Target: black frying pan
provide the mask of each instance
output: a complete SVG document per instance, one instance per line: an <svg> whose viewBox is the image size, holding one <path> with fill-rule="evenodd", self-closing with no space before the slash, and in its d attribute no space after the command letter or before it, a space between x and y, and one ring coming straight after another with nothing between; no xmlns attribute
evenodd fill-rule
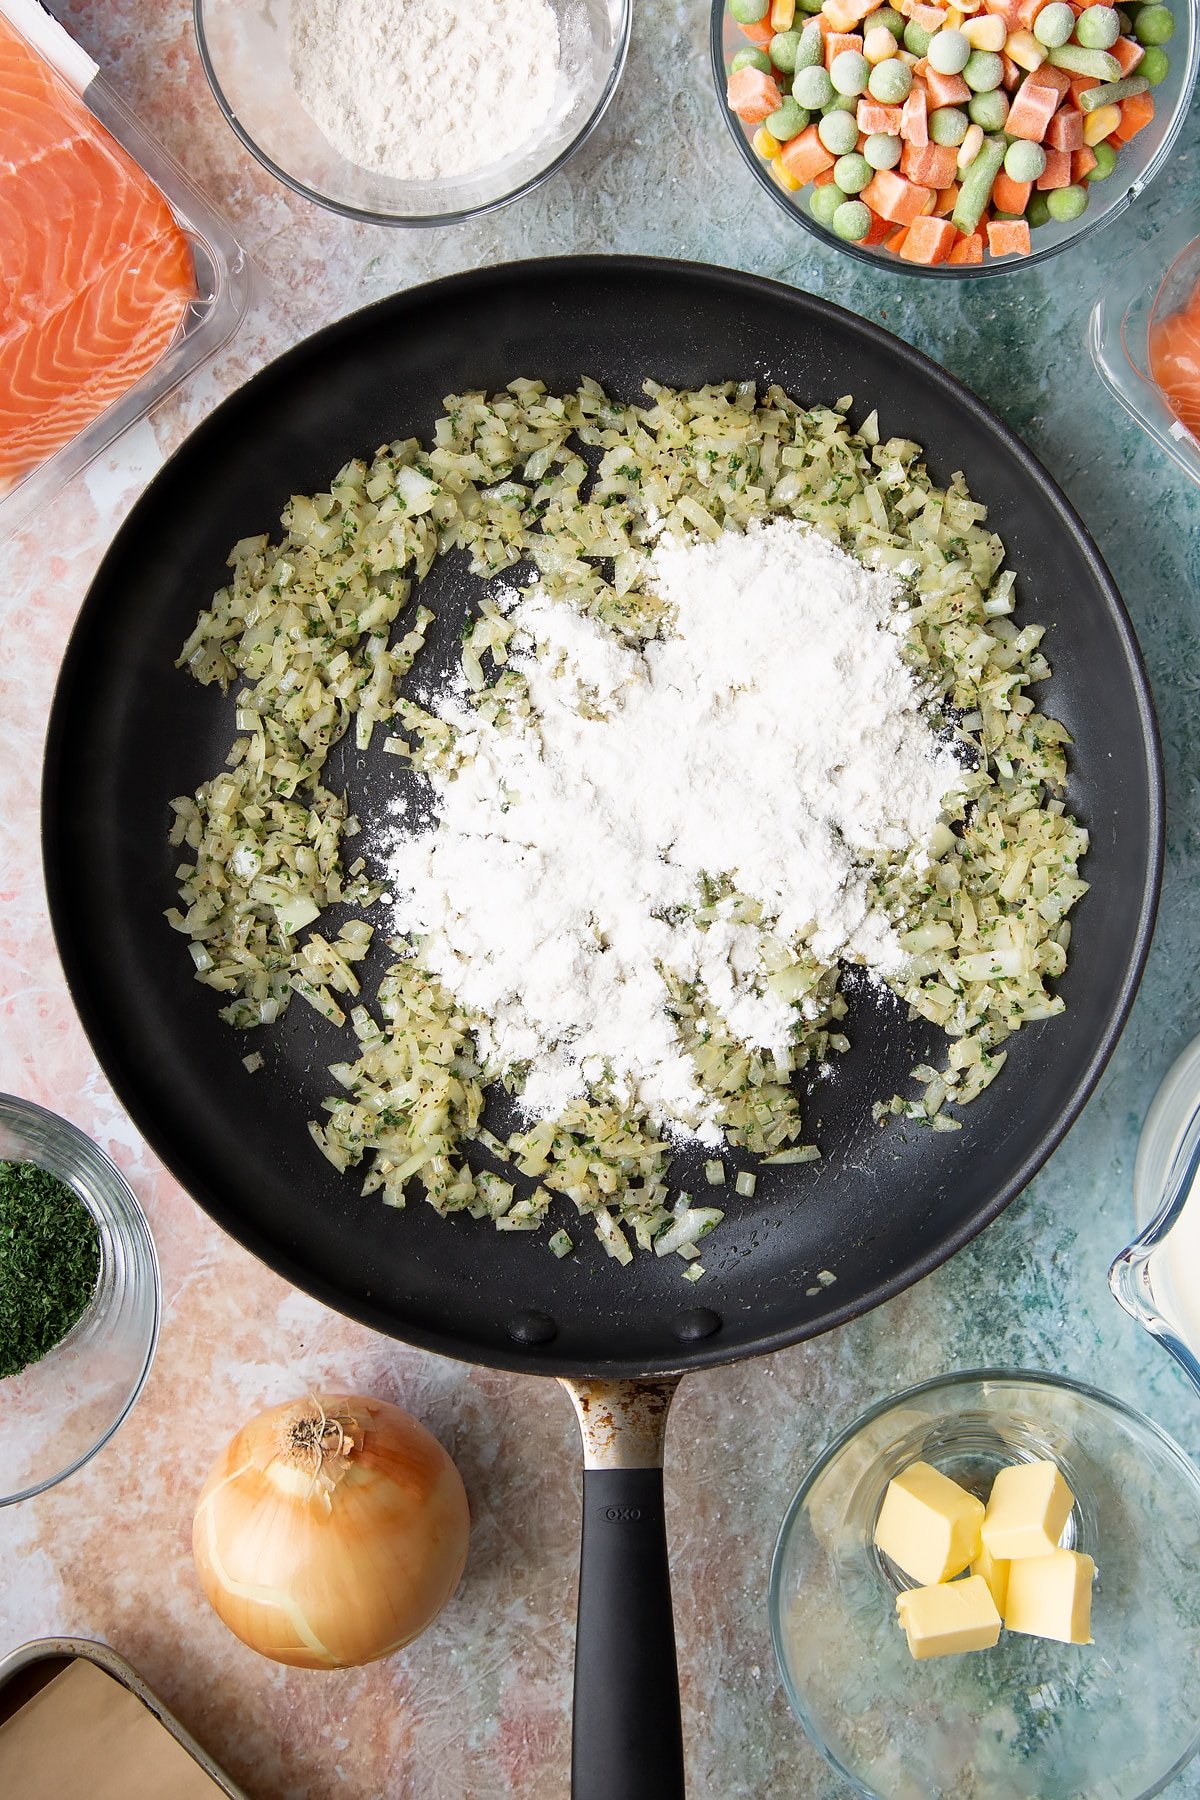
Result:
<svg viewBox="0 0 1200 1800"><path fill-rule="evenodd" d="M896 1293L951 1255L1007 1205L1059 1142L1092 1089L1129 1011L1152 931L1163 844L1161 773L1152 706L1133 633L1114 584L1074 511L1022 444L962 386L898 340L825 302L743 274L647 259L585 258L526 263L452 278L385 301L306 340L219 407L156 478L121 530L94 583L67 651L50 723L44 783L44 853L51 914L72 994L103 1067L130 1114L164 1162L218 1223L292 1282L371 1326L449 1356L570 1379L587 1447L574 1785L578 1800L668 1800L682 1792L682 1757L662 1511L661 1440L673 1374L777 1348L837 1325ZM956 1135L874 1126L869 1108L945 1047L937 1031L856 995L847 1029L854 1046L811 1102L823 1162L763 1172L754 1200L731 1200L696 1290L680 1281L678 1259L640 1256L624 1271L585 1236L575 1256L556 1262L541 1237L501 1233L462 1216L445 1223L419 1202L398 1214L338 1175L313 1149L304 1126L331 1087L324 1067L346 1054L341 1036L301 1005L259 1043L268 1066L251 1078L240 1065L248 1043L217 1020L214 994L193 981L185 943L161 919L174 899L167 802L218 769L233 734L232 704L173 670L174 657L238 537L271 528L289 494L322 488L342 461L395 436L427 435L447 393L535 374L561 390L586 373L632 399L646 376L686 387L731 377L776 380L811 403L854 393L857 417L878 406L884 431L917 438L941 480L960 468L1006 542L1026 616L1046 622L1054 676L1040 694L1075 737L1069 802L1093 833L1059 1018L1023 1030L1000 1077L967 1112ZM369 816L397 764L342 749L326 777ZM434 651L448 668L470 584L449 557L426 585L441 627ZM703 1179L685 1156L677 1185Z"/></svg>

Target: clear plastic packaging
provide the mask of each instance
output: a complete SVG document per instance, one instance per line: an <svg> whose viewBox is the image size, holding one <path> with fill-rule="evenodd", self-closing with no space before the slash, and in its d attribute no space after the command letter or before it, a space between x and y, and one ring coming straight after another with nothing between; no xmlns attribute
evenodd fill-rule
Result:
<svg viewBox="0 0 1200 1800"><path fill-rule="evenodd" d="M9 534L185 380L229 341L247 314L254 287L252 264L220 214L157 140L138 121L98 71L96 65L35 0L0 0L0 16L79 94L92 114L139 164L165 197L191 246L197 290L170 344L155 365L72 439L0 496L0 540Z"/></svg>
<svg viewBox="0 0 1200 1800"><path fill-rule="evenodd" d="M1193 205L1123 263L1107 281L1090 319L1090 350L1098 373L1122 405L1158 445L1198 486L1200 482L1200 443L1175 416L1150 372L1149 341L1151 325L1183 304L1200 281L1200 209Z"/></svg>

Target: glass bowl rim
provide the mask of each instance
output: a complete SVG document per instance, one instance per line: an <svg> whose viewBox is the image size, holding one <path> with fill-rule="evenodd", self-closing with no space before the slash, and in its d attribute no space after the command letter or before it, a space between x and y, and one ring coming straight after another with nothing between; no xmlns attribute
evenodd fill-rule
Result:
<svg viewBox="0 0 1200 1800"><path fill-rule="evenodd" d="M818 1478L841 1451L866 1427L892 1410L936 1390L949 1390L986 1381L1009 1386L1047 1387L1071 1393L1129 1421L1160 1445L1191 1487L1200 1511L1200 1470L1164 1428L1128 1402L1074 1378L1044 1371L998 1366L952 1371L931 1377L878 1400L862 1412L823 1449L805 1473L785 1511L772 1554L768 1590L768 1609L772 1646L779 1676L789 1707L816 1749L860 1794L868 1791L828 1748L823 1734L809 1717L791 1678L783 1642L781 1601L784 1559L798 1511ZM1143 1790L1139 1800L1159 1794L1192 1759L1200 1746L1200 1724L1185 1751L1151 1788Z"/></svg>
<svg viewBox="0 0 1200 1800"><path fill-rule="evenodd" d="M243 126L224 91L213 64L203 19L208 0L192 0L193 25L200 61L213 96L227 124L261 167L292 191L312 203L341 216L371 224L407 229L457 225L484 216L529 194L556 175L594 133L617 91L627 60L631 37L633 0L619 0L620 26L608 75L594 107L572 140L544 167L507 192L477 204L437 213L392 213L337 200L305 182L277 163Z"/></svg>
<svg viewBox="0 0 1200 1800"><path fill-rule="evenodd" d="M112 1202L115 1230L149 1279L150 1327L141 1365L115 1417L87 1448L56 1472L8 1495L0 1488L0 1509L36 1497L71 1477L105 1447L128 1418L142 1392L154 1361L162 1319L161 1273L156 1248L146 1215L126 1178L105 1151L73 1122L33 1101L8 1093L0 1093L0 1124L11 1121L16 1129L24 1120L38 1125L76 1151Z"/></svg>
<svg viewBox="0 0 1200 1800"><path fill-rule="evenodd" d="M1180 91L1161 143L1122 196L1060 242L1033 250L1029 256L962 265L909 263L894 255L882 256L864 246L837 238L799 206L770 178L725 101L726 74L723 41L727 0L712 0L710 23L710 59L719 108L725 124L744 162L773 202L823 244L872 267L934 280L952 280L1020 274L1083 242L1123 215L1165 165L1189 114L1200 71L1200 21L1198 0L1181 0L1181 9L1187 13L1190 26L1189 50Z"/></svg>

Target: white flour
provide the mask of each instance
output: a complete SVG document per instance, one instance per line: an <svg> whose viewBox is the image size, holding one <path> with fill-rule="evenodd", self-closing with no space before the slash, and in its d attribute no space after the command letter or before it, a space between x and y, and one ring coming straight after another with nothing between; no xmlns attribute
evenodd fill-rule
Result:
<svg viewBox="0 0 1200 1800"><path fill-rule="evenodd" d="M291 0L289 35L290 70L298 99L336 151L366 170L401 179L428 180L459 177L508 156L535 134L551 112L555 98L560 50L556 15L545 0L439 0Z"/></svg>
<svg viewBox="0 0 1200 1800"><path fill-rule="evenodd" d="M700 877L722 875L761 903L775 940L807 940L824 963L844 958L886 973L904 959L889 921L869 909L864 852L920 853L960 772L923 717L919 693L899 654L903 623L893 576L872 572L802 525L779 520L708 543L662 540L651 555L646 581L676 608L676 633L635 652L590 618L538 592L509 596L515 666L525 672L537 718L523 731L496 732L453 696L437 702L471 759L454 780L435 776L436 828L395 841L389 861L398 929L422 935L424 960L468 1007L487 1016L480 1048L500 1065L530 1064L523 1102L530 1114L552 1116L596 1078L610 1077L615 1098L644 1105L658 1123L716 1141L712 1112L666 1012L659 963L701 983L733 1034L748 1046L785 1047L794 1010L763 987L764 928L721 918L704 930L678 911L696 904Z"/></svg>

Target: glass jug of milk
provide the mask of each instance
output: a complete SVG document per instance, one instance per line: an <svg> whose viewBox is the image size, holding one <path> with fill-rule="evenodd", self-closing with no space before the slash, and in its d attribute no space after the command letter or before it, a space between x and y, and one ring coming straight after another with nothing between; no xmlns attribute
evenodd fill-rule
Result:
<svg viewBox="0 0 1200 1800"><path fill-rule="evenodd" d="M1141 1235L1114 1261L1109 1273L1110 1286L1121 1305L1174 1355L1200 1389L1200 1042L1198 1038L1185 1050L1167 1076L1153 1102L1143 1128L1134 1171L1134 1208Z"/></svg>

